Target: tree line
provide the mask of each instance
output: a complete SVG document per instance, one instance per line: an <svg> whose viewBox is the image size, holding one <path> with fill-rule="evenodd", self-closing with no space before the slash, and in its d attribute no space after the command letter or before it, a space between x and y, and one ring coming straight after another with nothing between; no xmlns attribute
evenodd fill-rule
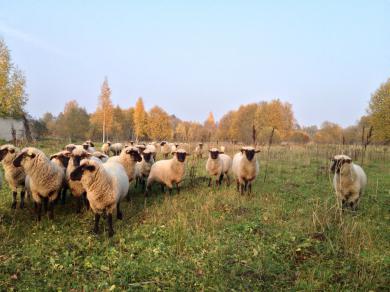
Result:
<svg viewBox="0 0 390 292"><path fill-rule="evenodd" d="M29 118L35 138L55 137L72 141L82 140L88 138L104 141L147 140L159 141L163 140L186 141L225 141L260 144L268 143L271 135L274 143L287 142L304 144L311 142L323 144L366 144L373 143L390 144L390 79L385 82L372 94L367 113L354 125L344 128L335 123L327 121L320 126L300 126L296 121L291 104L278 99L242 105L238 109L228 112L217 122L211 111L204 123L182 120L167 112L157 105L146 111L142 98L138 98L134 106L123 108L118 105L114 106L111 100L111 90L106 77L102 84L96 109L93 113L89 113L74 100L67 102L62 112L56 116L48 112L38 119ZM25 105L28 99L25 89L26 83L24 74L17 66L12 63L10 53L4 41L0 39L0 117L12 117L19 118L27 116Z"/></svg>

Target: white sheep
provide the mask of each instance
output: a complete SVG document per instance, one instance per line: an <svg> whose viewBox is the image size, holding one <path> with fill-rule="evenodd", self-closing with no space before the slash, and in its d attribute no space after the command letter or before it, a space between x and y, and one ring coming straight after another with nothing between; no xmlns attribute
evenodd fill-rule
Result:
<svg viewBox="0 0 390 292"><path fill-rule="evenodd" d="M31 147L27 147L20 152L13 162L14 166L18 167L22 166L26 174L29 178L32 197L35 203L35 210L39 221L41 218L42 199L44 204L45 210L47 209L47 203L49 210L49 218L54 219L54 203L63 184L64 173L62 168L58 166L55 162L50 161L43 152L36 148Z"/></svg>
<svg viewBox="0 0 390 292"><path fill-rule="evenodd" d="M114 155L119 155L121 152L123 148L123 147L122 143L113 143L115 144L111 144L110 149L111 153L112 151Z"/></svg>
<svg viewBox="0 0 390 292"><path fill-rule="evenodd" d="M209 150L209 157L206 163L206 170L210 176L209 182L208 186L211 186L212 176L216 176L216 185L220 185L223 179L224 175L226 175L228 183L229 186L230 182L229 172L231 168L232 164L232 159L227 155L221 152L216 148L213 148Z"/></svg>
<svg viewBox="0 0 390 292"><path fill-rule="evenodd" d="M352 210L356 210L367 183L367 177L363 169L358 165L353 163L351 158L346 155L336 155L332 160L331 170L334 174L333 184L338 198L339 199L343 209L349 206Z"/></svg>
<svg viewBox="0 0 390 292"><path fill-rule="evenodd" d="M110 157L107 162L112 162L114 161L120 163L124 168L128 177L129 182L133 181L135 178L135 167L136 163L141 161L143 159L142 158L139 151L137 147L133 146L128 146L122 150L119 156Z"/></svg>
<svg viewBox="0 0 390 292"><path fill-rule="evenodd" d="M170 194L172 191L173 185L176 184L177 191L180 193L179 185L182 181L185 175L185 163L186 156L190 155L183 149L179 149L173 153L174 157L168 160L161 160L154 163L151 168L150 173L148 177L145 192L145 196L147 196L151 186L153 182L158 182L168 187Z"/></svg>
<svg viewBox="0 0 390 292"><path fill-rule="evenodd" d="M167 159L169 154L171 153L171 148L167 141L162 141L160 144L160 151L163 157L163 159Z"/></svg>
<svg viewBox="0 0 390 292"><path fill-rule="evenodd" d="M111 154L110 153L110 149L111 143L112 142L108 141L105 144L104 142L101 148L102 152L107 155Z"/></svg>
<svg viewBox="0 0 390 292"><path fill-rule="evenodd" d="M18 154L20 150L15 146L10 144L0 146L0 160L3 166L5 174L5 178L12 192L13 197L13 201L11 206L14 210L17 205L17 192L20 188L20 196L21 200L20 205L20 209L24 208L25 186L25 173L22 167L16 167L13 165L13 161Z"/></svg>
<svg viewBox="0 0 390 292"><path fill-rule="evenodd" d="M202 159L203 155L203 144L201 141L196 147L194 151L196 157Z"/></svg>
<svg viewBox="0 0 390 292"><path fill-rule="evenodd" d="M56 200L61 199L61 204L65 204L66 198L66 193L68 188L68 184L66 178L66 169L67 169L70 157L70 152L66 150L64 150L50 156L50 160L57 164L57 165L63 169L64 176L63 179L63 183L61 191L60 190L59 195Z"/></svg>
<svg viewBox="0 0 390 292"><path fill-rule="evenodd" d="M243 194L245 190L251 193L252 189L252 183L255 179L258 174L259 170L259 164L255 156L256 153L260 152L260 150L255 150L255 148L250 146L246 147L242 147L240 152L234 155L232 166L232 170L236 180L237 186L237 190Z"/></svg>
<svg viewBox="0 0 390 292"><path fill-rule="evenodd" d="M128 177L125 170L121 164L113 161L109 161L105 163L100 163L93 160L84 159L76 169L70 174L71 180L80 181L87 192L87 196L90 203L90 206L95 215L95 222L93 231L98 234L99 228L99 222L101 214L105 214L107 216L108 234L111 237L114 233L112 221L112 215L115 209L117 210L117 218L121 220L123 216L120 207L120 201L127 195L129 187Z"/></svg>
<svg viewBox="0 0 390 292"><path fill-rule="evenodd" d="M149 175L151 168L155 161L154 162L153 154L147 149L141 154L142 156L142 161L136 163L135 170L136 186L137 188L138 183L140 183L144 186L145 186L145 182Z"/></svg>

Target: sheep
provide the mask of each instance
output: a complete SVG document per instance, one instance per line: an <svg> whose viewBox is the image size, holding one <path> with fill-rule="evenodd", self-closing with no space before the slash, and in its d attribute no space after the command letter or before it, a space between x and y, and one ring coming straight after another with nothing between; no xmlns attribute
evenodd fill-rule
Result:
<svg viewBox="0 0 390 292"><path fill-rule="evenodd" d="M343 209L350 207L354 211L356 211L358 205L361 197L367 184L367 177L363 169L358 165L353 163L351 158L346 155L336 155L332 160L331 170L334 174L333 183L335 190L337 196L340 202Z"/></svg>
<svg viewBox="0 0 390 292"><path fill-rule="evenodd" d="M196 156L196 158L200 159L198 158L202 159L203 153L203 143L201 142L197 144L199 145L197 146L196 147L194 151Z"/></svg>
<svg viewBox="0 0 390 292"><path fill-rule="evenodd" d="M91 140L88 140L82 144L82 146L84 149L85 150L89 152L90 153L92 153L96 151L93 143Z"/></svg>
<svg viewBox="0 0 390 292"><path fill-rule="evenodd" d="M150 144L146 145L146 150L147 150L152 154L154 161L156 160L157 150L155 143L154 142L152 143L148 143Z"/></svg>
<svg viewBox="0 0 390 292"><path fill-rule="evenodd" d="M82 185L86 190L91 209L95 215L95 221L93 231L96 235L99 231L99 222L101 214L105 214L107 217L108 231L108 236L112 237L114 233L112 219L112 214L116 208L117 214L117 219L122 219L123 217L120 207L120 201L127 195L129 187L129 181L125 170L123 166L117 162L111 161L104 163L100 163L93 160L84 159L76 169L70 175L71 180L76 181L80 181Z"/></svg>
<svg viewBox="0 0 390 292"><path fill-rule="evenodd" d="M25 173L22 167L16 167L13 165L13 161L19 153L19 149L14 146L10 144L7 144L0 147L0 160L3 166L5 174L5 179L9 185L13 196L12 209L15 209L17 205L17 192L20 188L20 208L22 209L24 208L25 188Z"/></svg>
<svg viewBox="0 0 390 292"><path fill-rule="evenodd" d="M113 152L115 156L120 154L123 148L123 147L122 143L115 143L110 146L110 151Z"/></svg>
<svg viewBox="0 0 390 292"><path fill-rule="evenodd" d="M141 154L142 156L142 161L136 163L135 170L136 186L137 188L138 183L140 183L144 186L145 186L145 182L147 178L149 175L151 168L154 163L153 153L147 149Z"/></svg>
<svg viewBox="0 0 390 292"><path fill-rule="evenodd" d="M162 141L160 144L160 152L162 153L163 159L167 159L169 154L170 154L171 150L171 148L167 141Z"/></svg>
<svg viewBox="0 0 390 292"><path fill-rule="evenodd" d="M63 179L63 183L61 191L59 193L59 197L58 195L57 200L61 198L61 203L65 205L66 196L66 192L68 188L68 185L66 179L66 171L70 157L70 152L66 150L64 150L50 156L50 160L57 164L58 166L62 168L64 175Z"/></svg>
<svg viewBox="0 0 390 292"><path fill-rule="evenodd" d="M54 203L63 184L64 174L64 170L54 162L49 160L43 152L36 148L28 147L22 150L17 156L13 162L14 167L18 167L22 166L25 172L29 177L31 192L35 205L35 209L38 221L41 221L41 214L42 200L43 200L45 212L47 209L47 203L49 208L49 219L54 219Z"/></svg>
<svg viewBox="0 0 390 292"><path fill-rule="evenodd" d="M101 149L104 154L109 155L110 153L110 149L111 143L112 142L108 141L102 145Z"/></svg>
<svg viewBox="0 0 390 292"><path fill-rule="evenodd" d="M223 179L224 175L226 175L228 183L229 186L230 184L229 171L231 168L232 163L232 159L227 155L221 152L216 148L213 148L209 150L209 157L206 163L206 170L210 176L208 185L209 187L211 186L212 176L216 176L216 185L220 185Z"/></svg>
<svg viewBox="0 0 390 292"><path fill-rule="evenodd" d="M76 212L80 214L82 206L83 201L87 209L89 208L89 205L86 192L82 185L80 181L73 181L70 179L70 175L73 171L75 169L80 165L80 161L87 158L95 159L97 161L101 161L85 150L79 148L75 148L70 154L70 159L66 171L66 180L69 188L72 194L75 198L77 203Z"/></svg>
<svg viewBox="0 0 390 292"><path fill-rule="evenodd" d="M108 161L109 157L109 156L101 152L97 151L96 151L92 153L92 157L93 156L101 160L103 163Z"/></svg>
<svg viewBox="0 0 390 292"><path fill-rule="evenodd" d="M150 189L152 183L156 181L168 187L170 195L172 191L173 184L176 184L177 191L180 193L179 185L182 181L185 175L185 164L184 164L186 156L191 155L183 149L179 149L173 153L174 157L168 160L161 160L154 163L151 168L150 173L148 177L145 192L145 197L147 196Z"/></svg>
<svg viewBox="0 0 390 292"><path fill-rule="evenodd" d="M242 147L240 152L236 153L234 156L232 166L232 170L234 174L236 180L237 186L237 191L240 191L242 195L248 188L250 194L252 190L252 183L255 179L258 174L259 170L259 164L255 156L256 153L260 152L260 150L255 150L255 148L249 146L247 147Z"/></svg>
<svg viewBox="0 0 390 292"><path fill-rule="evenodd" d="M120 154L119 156L110 157L107 162L115 162L113 161L120 163L124 168L128 177L129 182L131 182L135 177L135 167L136 163L141 161L143 159L142 158L139 151L137 147L131 146L127 146L129 147L124 148Z"/></svg>

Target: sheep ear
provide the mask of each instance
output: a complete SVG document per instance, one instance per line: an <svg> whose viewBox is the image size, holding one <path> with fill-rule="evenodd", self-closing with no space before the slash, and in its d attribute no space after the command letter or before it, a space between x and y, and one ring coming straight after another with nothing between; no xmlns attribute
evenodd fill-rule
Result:
<svg viewBox="0 0 390 292"><path fill-rule="evenodd" d="M57 157L59 155L55 154L52 154L54 155L51 155L49 159L51 160Z"/></svg>
<svg viewBox="0 0 390 292"><path fill-rule="evenodd" d="M90 142L90 146L93 147L94 147L94 143L92 142Z"/></svg>
<svg viewBox="0 0 390 292"><path fill-rule="evenodd" d="M175 155L176 153L176 151L174 151L173 150L172 155Z"/></svg>
<svg viewBox="0 0 390 292"><path fill-rule="evenodd" d="M262 151L258 149L259 150L255 150L255 153L258 153Z"/></svg>
<svg viewBox="0 0 390 292"><path fill-rule="evenodd" d="M347 163L351 163L353 161L350 159L346 159L345 162Z"/></svg>

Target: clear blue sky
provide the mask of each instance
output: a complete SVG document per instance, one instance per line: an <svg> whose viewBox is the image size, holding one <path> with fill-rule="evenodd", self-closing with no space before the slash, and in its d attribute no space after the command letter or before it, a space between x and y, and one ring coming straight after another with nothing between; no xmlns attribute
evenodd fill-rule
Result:
<svg viewBox="0 0 390 292"><path fill-rule="evenodd" d="M352 124L365 112L372 92L390 76L390 0L339 1L158 1L18 1L0 0L0 33L12 51L13 60L27 75L29 101L27 109L34 117L49 111L58 114L68 100L75 99L89 111L95 110L101 82L107 75L112 91L112 102L123 107L134 106L137 97L143 96L147 109L156 104L183 119L202 121L206 119L208 112L213 111L217 120L226 112L242 104L277 98L292 103L298 123L306 125L320 124L326 119L345 125Z"/></svg>

